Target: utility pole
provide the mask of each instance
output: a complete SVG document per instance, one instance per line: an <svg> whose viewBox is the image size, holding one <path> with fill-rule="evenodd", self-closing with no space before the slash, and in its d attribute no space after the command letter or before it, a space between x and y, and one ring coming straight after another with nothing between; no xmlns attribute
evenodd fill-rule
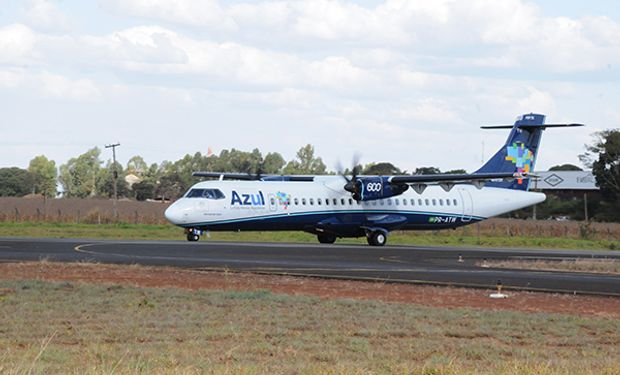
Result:
<svg viewBox="0 0 620 375"><path fill-rule="evenodd" d="M105 145L105 148L112 148L113 154L113 193L114 197L113 202L113 216L115 221L119 220L118 219L117 206L117 198L118 200L117 191L117 186L118 172L116 169L116 157L115 148L121 145L118 142L114 144Z"/></svg>

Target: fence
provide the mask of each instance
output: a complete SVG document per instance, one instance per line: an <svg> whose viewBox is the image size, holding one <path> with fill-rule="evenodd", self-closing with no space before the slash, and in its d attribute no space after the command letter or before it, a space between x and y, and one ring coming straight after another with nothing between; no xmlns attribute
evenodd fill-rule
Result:
<svg viewBox="0 0 620 375"><path fill-rule="evenodd" d="M0 222L10 221L15 222L50 222L71 223L102 224L119 222L141 224L162 224L167 223L164 217L164 211L169 205L168 203L152 202L143 202L127 200L121 200L117 202L117 217L114 218L113 201L106 199L79 199L75 198L57 199L49 199L45 200L41 197L25 198L3 197L0 200Z"/></svg>

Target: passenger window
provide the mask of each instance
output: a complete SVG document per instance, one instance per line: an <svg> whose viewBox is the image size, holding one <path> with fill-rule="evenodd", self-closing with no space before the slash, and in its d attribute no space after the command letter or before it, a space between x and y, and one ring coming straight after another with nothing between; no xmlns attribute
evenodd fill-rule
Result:
<svg viewBox="0 0 620 375"><path fill-rule="evenodd" d="M341 198L341 205L343 205L344 207L345 203L345 199L343 198Z"/></svg>
<svg viewBox="0 0 620 375"><path fill-rule="evenodd" d="M302 198L302 205L306 205L306 198Z"/></svg>
<svg viewBox="0 0 620 375"><path fill-rule="evenodd" d="M457 206L458 204L456 199L453 199L454 206Z"/></svg>
<svg viewBox="0 0 620 375"><path fill-rule="evenodd" d="M422 199L418 199L418 205L421 206L423 205L423 203Z"/></svg>
<svg viewBox="0 0 620 375"><path fill-rule="evenodd" d="M385 200L382 199L379 201L381 206L385 205Z"/></svg>
<svg viewBox="0 0 620 375"><path fill-rule="evenodd" d="M377 202L378 201L374 200L371 202L373 206L377 206Z"/></svg>
<svg viewBox="0 0 620 375"><path fill-rule="evenodd" d="M412 206L415 206L415 199L411 199L411 201L410 201Z"/></svg>
<svg viewBox="0 0 620 375"><path fill-rule="evenodd" d="M270 198L270 203L272 206L275 205L275 199L274 198Z"/></svg>
<svg viewBox="0 0 620 375"><path fill-rule="evenodd" d="M449 206L450 206L450 200L448 199L446 199L446 205Z"/></svg>
<svg viewBox="0 0 620 375"><path fill-rule="evenodd" d="M337 199L335 198L333 198L333 205L337 205Z"/></svg>
<svg viewBox="0 0 620 375"><path fill-rule="evenodd" d="M403 199L403 205L407 206L405 205L407 205L407 200L405 199ZM397 203L398 205L398 201L397 199Z"/></svg>
<svg viewBox="0 0 620 375"><path fill-rule="evenodd" d="M353 199L349 198L348 203L349 201L349 205L353 205Z"/></svg>
<svg viewBox="0 0 620 375"><path fill-rule="evenodd" d="M312 198L309 199L309 204L312 205L314 205L314 199Z"/></svg>
<svg viewBox="0 0 620 375"><path fill-rule="evenodd" d="M429 206L430 205L429 200L430 199L425 199L424 203L425 201L425 205Z"/></svg>
<svg viewBox="0 0 620 375"><path fill-rule="evenodd" d="M320 205L322 204L321 199L322 198L317 198L317 204Z"/></svg>
<svg viewBox="0 0 620 375"><path fill-rule="evenodd" d="M299 201L298 198L294 198L294 203L295 205L299 205Z"/></svg>
<svg viewBox="0 0 620 375"><path fill-rule="evenodd" d="M387 200L387 205L391 206L392 204L392 200L393 199L389 198Z"/></svg>
<svg viewBox="0 0 620 375"><path fill-rule="evenodd" d="M325 205L329 205L329 198L326 198L325 201Z"/></svg>
<svg viewBox="0 0 620 375"><path fill-rule="evenodd" d="M432 199L432 205L435 206L436 206L436 199Z"/></svg>
<svg viewBox="0 0 620 375"><path fill-rule="evenodd" d="M443 199L439 199L439 205L442 206L443 206Z"/></svg>

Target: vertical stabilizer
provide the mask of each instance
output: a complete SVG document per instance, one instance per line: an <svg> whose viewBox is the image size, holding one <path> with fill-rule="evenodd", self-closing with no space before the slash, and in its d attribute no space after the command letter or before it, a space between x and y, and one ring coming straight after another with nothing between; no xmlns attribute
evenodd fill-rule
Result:
<svg viewBox="0 0 620 375"><path fill-rule="evenodd" d="M545 120L545 115L531 113L519 116L513 126L485 126L484 129L501 128L510 128L512 129L506 142L495 154L491 159L478 170L474 173L512 172L513 173L528 173L533 172L538 151L543 132L546 127L544 124ZM529 186L530 178L524 178L511 181L491 182L486 183L485 186L497 187L521 190L528 190Z"/></svg>

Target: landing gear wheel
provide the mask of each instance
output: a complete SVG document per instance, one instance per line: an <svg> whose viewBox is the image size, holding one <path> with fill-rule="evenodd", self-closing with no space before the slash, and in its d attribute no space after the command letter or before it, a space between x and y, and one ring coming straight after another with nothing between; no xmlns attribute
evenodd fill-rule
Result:
<svg viewBox="0 0 620 375"><path fill-rule="evenodd" d="M317 238L320 243L327 244L331 244L335 242L336 240L336 236L331 234L319 234L318 233Z"/></svg>
<svg viewBox="0 0 620 375"><path fill-rule="evenodd" d="M196 234L190 233L188 233L187 236L187 240L193 242L195 242L199 240L200 236Z"/></svg>
<svg viewBox="0 0 620 375"><path fill-rule="evenodd" d="M370 233L367 237L368 244L372 246L383 246L385 245L387 241L387 237L385 233L381 231L375 231Z"/></svg>

